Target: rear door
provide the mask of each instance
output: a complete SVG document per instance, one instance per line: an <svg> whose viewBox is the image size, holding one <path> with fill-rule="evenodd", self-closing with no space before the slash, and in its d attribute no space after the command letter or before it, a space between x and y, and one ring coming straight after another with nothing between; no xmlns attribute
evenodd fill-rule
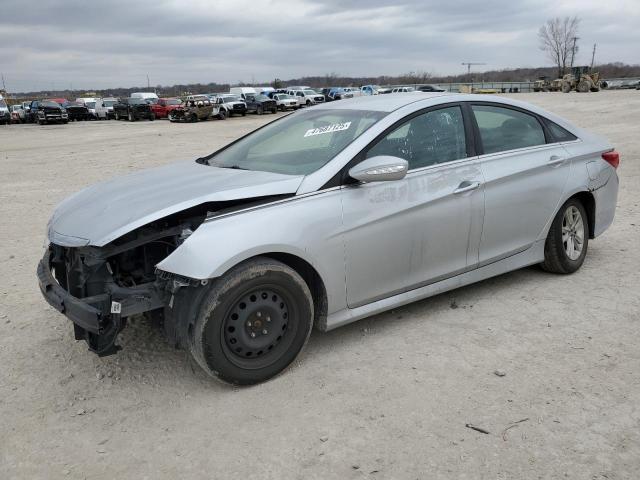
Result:
<svg viewBox="0 0 640 480"><path fill-rule="evenodd" d="M570 165L568 154L561 145L552 142L541 121L531 112L502 104L483 102L469 105L476 123L481 163L485 184L485 211L479 255L479 265L485 265L525 250L533 244L558 208L569 175Z"/></svg>
<svg viewBox="0 0 640 480"><path fill-rule="evenodd" d="M342 190L348 307L352 308L429 284L474 268L478 258L478 247L482 223L483 197L481 168L472 153L469 135L465 135L465 122L460 105L450 104L415 114L391 129L365 151L362 158L369 158L379 155L390 155L402 158L409 162L409 171L403 180L346 185Z"/></svg>

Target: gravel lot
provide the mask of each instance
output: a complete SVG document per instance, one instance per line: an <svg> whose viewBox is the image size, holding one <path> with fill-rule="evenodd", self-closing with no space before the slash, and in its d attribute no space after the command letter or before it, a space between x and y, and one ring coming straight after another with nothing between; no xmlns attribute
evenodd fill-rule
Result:
<svg viewBox="0 0 640 480"><path fill-rule="evenodd" d="M621 153L619 206L613 227L591 244L583 269L571 276L557 276L528 268L367 319L326 334L315 332L296 366L271 382L250 388L230 388L214 382L202 373L186 352L173 350L165 343L160 330L142 320L128 327L120 338L124 349L117 355L101 359L88 352L84 342L74 342L70 322L44 302L37 287L35 268L43 250L45 224L56 203L90 183L128 172L203 155L275 117L267 115L183 125L166 122L93 122L43 126L0 126L0 478L174 479L179 478L238 479L438 479L514 479L519 478L632 479L640 470L640 91L615 91L595 94L515 94L514 98L531 101L609 138ZM467 422L488 430L488 435L464 427Z"/></svg>

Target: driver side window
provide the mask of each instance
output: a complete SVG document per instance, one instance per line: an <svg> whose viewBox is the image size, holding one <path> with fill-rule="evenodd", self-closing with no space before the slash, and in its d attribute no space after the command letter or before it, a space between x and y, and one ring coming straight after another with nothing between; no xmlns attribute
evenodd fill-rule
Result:
<svg viewBox="0 0 640 480"><path fill-rule="evenodd" d="M462 112L460 106L453 106L427 112L414 117L392 131L371 148L365 157L369 158L380 155L388 155L402 158L408 161L410 170L466 158L466 139Z"/></svg>

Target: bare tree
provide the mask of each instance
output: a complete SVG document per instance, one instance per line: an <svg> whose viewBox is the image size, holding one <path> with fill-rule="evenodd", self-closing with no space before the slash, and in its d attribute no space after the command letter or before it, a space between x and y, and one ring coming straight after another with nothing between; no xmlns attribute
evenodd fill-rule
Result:
<svg viewBox="0 0 640 480"><path fill-rule="evenodd" d="M557 17L553 19L549 19L540 29L538 35L540 42L540 49L546 52L548 57L557 66L559 78L565 73L568 61L576 53L574 51L580 19L576 16L570 17L568 16L563 18Z"/></svg>

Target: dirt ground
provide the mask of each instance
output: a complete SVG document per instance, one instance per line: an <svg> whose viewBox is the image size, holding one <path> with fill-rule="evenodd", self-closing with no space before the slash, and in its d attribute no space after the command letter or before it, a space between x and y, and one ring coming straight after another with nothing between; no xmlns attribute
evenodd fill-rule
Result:
<svg viewBox="0 0 640 480"><path fill-rule="evenodd" d="M186 352L170 349L157 328L141 320L123 331L120 342L125 348L116 356L99 359L73 338L71 323L44 302L37 287L35 269L43 250L45 226L54 206L65 197L91 183L128 172L203 155L273 118L252 116L194 124L170 124L166 122L92 122L40 127L32 125L0 127L0 479L174 479L178 478L237 479L635 479L640 473L640 91L620 91L585 94L516 94L512 97L535 103L609 138L621 153L619 206L613 227L591 244L583 269L571 276L556 276L531 267L367 319L326 334L315 332L295 367L270 382L250 388L232 388L215 383L202 373ZM468 423L487 429L488 435L464 427Z"/></svg>

